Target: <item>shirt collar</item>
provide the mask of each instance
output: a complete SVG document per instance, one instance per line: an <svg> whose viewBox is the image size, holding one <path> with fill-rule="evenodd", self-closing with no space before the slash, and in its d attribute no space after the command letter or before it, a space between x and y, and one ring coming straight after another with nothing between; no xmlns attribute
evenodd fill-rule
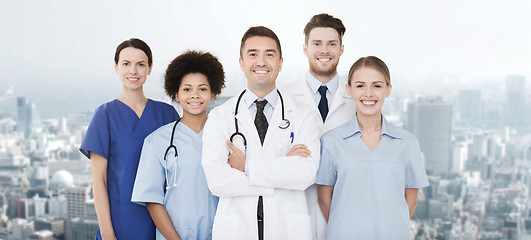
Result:
<svg viewBox="0 0 531 240"><path fill-rule="evenodd" d="M345 133L343 137L345 139L353 136L357 134L361 134L361 132L358 121L357 120L357 112L354 116L347 124ZM382 114L382 121L381 136L387 136L392 138L399 139L399 132L395 130Z"/></svg>
<svg viewBox="0 0 531 240"><path fill-rule="evenodd" d="M244 95L245 105L249 108L251 107L255 100L267 100L271 107L274 109L278 101L278 97L277 88L274 89L268 94L263 98L261 99L250 90L247 88L245 93Z"/></svg>
<svg viewBox="0 0 531 240"><path fill-rule="evenodd" d="M400 132L395 130L398 128L391 126L393 125L389 123L383 115L382 116L382 125L381 134L382 136L386 135L392 138L398 139L400 138L399 133Z"/></svg>
<svg viewBox="0 0 531 240"><path fill-rule="evenodd" d="M339 83L339 77L337 73L336 74L332 79L325 84L324 84L316 78L309 72L307 72L305 76L305 79L312 93L317 94L318 94L318 90L320 86L325 85L326 85L332 96L334 96L336 91L337 91Z"/></svg>

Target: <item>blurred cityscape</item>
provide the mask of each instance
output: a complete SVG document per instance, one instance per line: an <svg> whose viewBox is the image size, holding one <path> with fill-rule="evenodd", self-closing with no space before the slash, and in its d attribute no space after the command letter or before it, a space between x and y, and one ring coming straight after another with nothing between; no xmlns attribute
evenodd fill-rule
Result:
<svg viewBox="0 0 531 240"><path fill-rule="evenodd" d="M384 104L384 114L389 121L407 129L416 135L419 140L431 186L419 191L418 203L411 226L411 231L415 239L531 239L531 128L531 109L525 76L511 75L505 78L503 84L497 84L498 89L488 89L483 85L475 89L455 89L451 92L441 90L438 94L422 95L418 93L392 94ZM25 96L17 95L11 88L0 94L0 239L24 240L29 239L93 239L98 225L91 190L91 174L90 163L78 150L92 116L92 112L81 113L54 119L40 119L38 111L38 104L29 102ZM217 98L209 108L228 100L226 96Z"/></svg>

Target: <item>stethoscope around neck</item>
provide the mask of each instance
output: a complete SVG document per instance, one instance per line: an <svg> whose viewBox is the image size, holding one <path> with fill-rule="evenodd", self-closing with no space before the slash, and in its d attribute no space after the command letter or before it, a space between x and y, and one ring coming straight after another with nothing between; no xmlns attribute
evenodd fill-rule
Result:
<svg viewBox="0 0 531 240"><path fill-rule="evenodd" d="M164 169L165 177L165 184L166 182L165 191L166 191L177 186L177 166L178 152L176 147L173 143L173 140L176 127L180 121L181 119L180 117L175 123L172 130L169 147L166 150L164 156L164 160L165 166L164 164L165 171ZM173 184L170 186L169 184L168 171L168 166L167 155L171 149L174 149L175 155L175 160L174 179Z"/></svg>
<svg viewBox="0 0 531 240"><path fill-rule="evenodd" d="M245 150L245 154L246 154L247 148L247 141L245 136L239 130L238 120L237 120L236 116L238 113L239 105L243 96L246 91L247 90L243 90L241 94L239 96L236 104L234 116L235 124L235 133L231 134L230 141L233 142L233 140L236 136L240 136L242 138ZM277 92L279 96L281 103L282 114L282 118L281 122L279 126L280 129L285 129L289 127L290 126L290 122L289 120L285 118L284 103L283 98L279 90L277 88Z"/></svg>

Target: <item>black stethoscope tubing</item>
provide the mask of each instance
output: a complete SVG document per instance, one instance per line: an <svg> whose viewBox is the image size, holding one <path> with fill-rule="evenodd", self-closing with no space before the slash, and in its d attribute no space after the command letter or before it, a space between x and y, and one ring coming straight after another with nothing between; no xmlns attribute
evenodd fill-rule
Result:
<svg viewBox="0 0 531 240"><path fill-rule="evenodd" d="M238 113L239 105L243 96L246 91L247 90L243 90L241 94L239 96L236 104L234 116L235 124L235 133L231 134L230 141L233 142L234 137L239 136L243 139L243 143L245 148L245 153L247 149L247 141L244 135L239 130L238 120L237 120L236 116ZM287 119L285 117L284 103L283 98L279 90L277 88L277 92L281 101L282 117L282 122L279 126L279 128L284 129L288 128L290 125L290 121Z"/></svg>
<svg viewBox="0 0 531 240"><path fill-rule="evenodd" d="M175 123L173 127L170 140L170 144L168 148L166 150L164 155L165 169L165 176L166 182L165 190L169 190L170 189L176 185L175 183L176 179L174 179L174 184L171 186L169 186L169 181L167 171L168 171L167 166L167 155L169 151L173 148L175 152L175 158L177 159L178 156L178 152L176 147L173 143L173 140L176 127L179 122L180 122L181 118L179 118ZM175 174L177 170L178 169L175 169ZM175 166L175 168L177 168L177 164ZM177 160L176 159L176 164L177 162Z"/></svg>

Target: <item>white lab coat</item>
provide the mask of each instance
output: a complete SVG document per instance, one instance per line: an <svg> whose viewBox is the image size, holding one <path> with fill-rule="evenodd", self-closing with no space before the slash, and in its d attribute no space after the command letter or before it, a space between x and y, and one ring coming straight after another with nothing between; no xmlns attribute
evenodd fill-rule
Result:
<svg viewBox="0 0 531 240"><path fill-rule="evenodd" d="M203 149L202 162L209 188L213 194L220 197L213 228L213 239L229 240L240 239L258 239L257 218L257 210L258 196L263 196L264 221L264 240L301 239L307 240L311 238L311 228L304 190L314 183L320 156L320 147L318 125L321 117L305 105L297 105L289 95L284 94L285 116L291 123L287 129L280 129L282 110L280 98L274 109L265 138L263 146L261 145L254 121L242 97L237 116L240 132L245 134L248 144L246 165L248 165L247 173L231 168L227 162L229 150L225 143L235 131L235 121L234 112L238 96L232 98L222 105L217 107L211 111L203 131ZM287 157L286 155L294 144L306 144L312 153L311 158L304 158L296 156ZM234 141L236 146L244 152L242 141ZM295 135L291 144L291 131Z"/></svg>
<svg viewBox="0 0 531 240"><path fill-rule="evenodd" d="M321 118L319 122L320 124L321 133L319 137L326 132L343 124L352 119L355 114L355 105L352 98L347 93L345 88L346 82L340 78L338 88L333 98L330 109L324 123L322 122ZM306 190L306 195L309 211L311 217L312 233L312 239L317 240L324 240L326 237L326 228L327 224L323 214L318 204L317 186L314 184ZM308 85L304 77L301 78L289 84L282 89L286 94L291 96L298 102L302 102L308 105L316 113L320 116L319 110Z"/></svg>

